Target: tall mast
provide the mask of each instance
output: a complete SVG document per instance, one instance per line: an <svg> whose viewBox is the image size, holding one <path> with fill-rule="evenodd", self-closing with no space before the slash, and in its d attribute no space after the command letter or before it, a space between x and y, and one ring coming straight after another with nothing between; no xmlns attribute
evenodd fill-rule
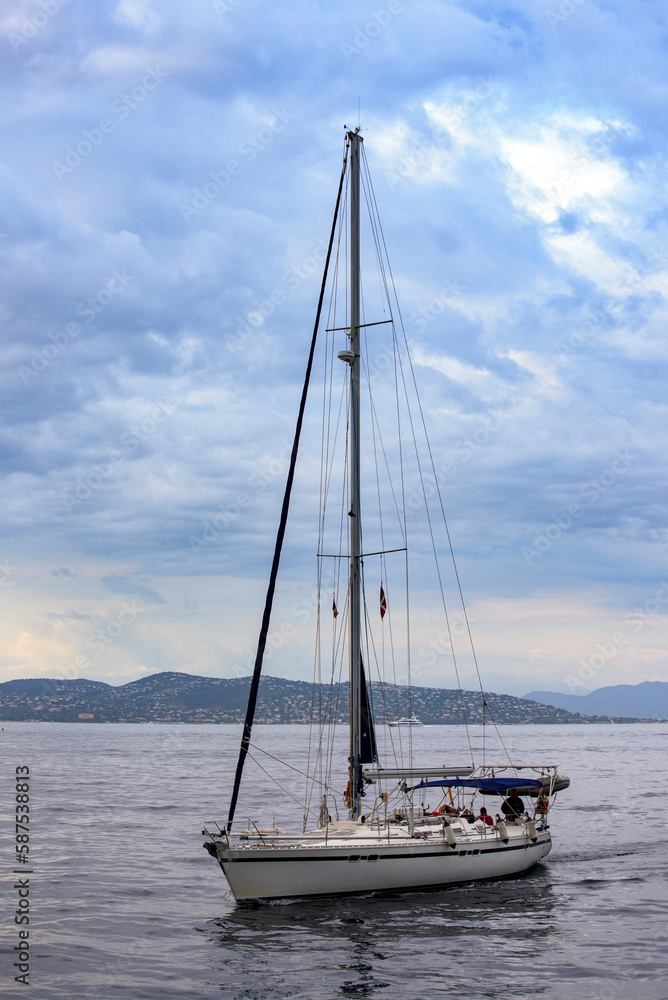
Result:
<svg viewBox="0 0 668 1000"><path fill-rule="evenodd" d="M350 810L352 819L357 819L360 811L361 771L360 754L361 710L361 516L360 493L360 251L360 149L362 141L359 130L348 132L350 143L350 320L351 382L350 405L350 466L351 506L349 514L350 529L350 643Z"/></svg>

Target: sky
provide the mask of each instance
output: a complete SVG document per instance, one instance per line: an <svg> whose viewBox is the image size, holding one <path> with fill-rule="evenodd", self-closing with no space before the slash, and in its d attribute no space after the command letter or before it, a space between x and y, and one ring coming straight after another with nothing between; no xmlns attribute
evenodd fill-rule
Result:
<svg viewBox="0 0 668 1000"><path fill-rule="evenodd" d="M519 696L534 689L584 693L604 685L668 679L665 455L668 261L666 173L668 11L661 0L388 0L374 4L252 0L99 0L14 0L0 11L1 83L0 221L2 378L0 591L0 678L85 677L120 684L166 669L224 678L246 673L256 640L341 162L344 126L360 124L438 467L445 470L444 498L485 686ZM278 636L265 666L276 676L311 679L314 563L304 558L299 499L296 525L289 530L275 618ZM422 657L416 682L454 687ZM308 495L308 463L297 476Z"/></svg>

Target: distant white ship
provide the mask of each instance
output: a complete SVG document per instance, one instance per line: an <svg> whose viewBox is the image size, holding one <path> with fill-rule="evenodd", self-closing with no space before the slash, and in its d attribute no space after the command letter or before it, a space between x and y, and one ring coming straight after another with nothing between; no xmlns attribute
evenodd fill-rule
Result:
<svg viewBox="0 0 668 1000"><path fill-rule="evenodd" d="M423 723L413 714L410 718L404 717L388 722L389 726L394 728L399 727L422 727Z"/></svg>

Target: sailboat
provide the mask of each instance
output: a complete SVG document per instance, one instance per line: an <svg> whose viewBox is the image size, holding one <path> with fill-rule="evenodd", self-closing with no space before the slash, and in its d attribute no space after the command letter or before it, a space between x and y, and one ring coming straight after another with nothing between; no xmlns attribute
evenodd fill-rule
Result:
<svg viewBox="0 0 668 1000"><path fill-rule="evenodd" d="M415 762L411 725L416 724L408 701L408 732L388 737L410 742L391 767L379 751L369 670L376 645L368 638L370 623L366 598L365 561L407 551L407 545L382 544L379 551L369 552L362 526L361 384L371 365L362 338L370 327L394 326L394 317L364 322L360 258L360 209L363 198L373 209L375 198L360 170L367 168L360 128L346 130L342 171L304 384L227 821L204 826L205 848L217 860L236 900L261 900L430 889L465 882L523 873L549 854L551 847L549 815L556 790L569 784L554 765L519 766L510 760L494 763L460 762ZM315 742L321 777L305 772L320 794L304 801L301 832L285 831L274 822L269 828L251 820L237 825L235 819L244 767L250 750L257 698L288 514L307 395L330 264L344 242L348 250L346 314L341 324L336 317L327 332L346 339L343 349L331 349L330 383L335 365L343 375L345 410L345 471L347 476L341 521L345 552L327 553L322 531L318 539L319 566L328 558L347 569L342 605L346 627L337 629L336 593L332 601L335 652L346 646L347 681L335 689L348 694L349 753L347 771L337 790L335 777L321 768L334 758L331 751L322 752L324 727L337 721L330 697ZM378 684L375 708L388 697L388 684ZM381 581L381 619L388 607ZM373 231L377 248L385 243L378 227ZM474 805L480 795L497 809ZM401 653L409 660L411 643L408 639ZM342 198L349 203L349 212L341 213ZM409 505L394 503L402 516ZM391 273L385 268L383 281L391 283Z"/></svg>

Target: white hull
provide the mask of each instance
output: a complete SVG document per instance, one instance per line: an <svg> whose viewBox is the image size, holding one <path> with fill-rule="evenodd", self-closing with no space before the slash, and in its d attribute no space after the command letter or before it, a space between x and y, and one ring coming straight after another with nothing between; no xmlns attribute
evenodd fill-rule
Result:
<svg viewBox="0 0 668 1000"><path fill-rule="evenodd" d="M219 862L236 899L268 899L427 889L475 880L504 877L525 871L547 856L551 848L551 838L548 830L539 831L533 843L523 826L508 828L509 840L505 845L495 831L467 836L452 847L441 838L432 834L427 841L402 835L388 840L387 835L345 838L331 837L327 842L311 843L295 838L284 844L230 846L219 840L216 845Z"/></svg>

